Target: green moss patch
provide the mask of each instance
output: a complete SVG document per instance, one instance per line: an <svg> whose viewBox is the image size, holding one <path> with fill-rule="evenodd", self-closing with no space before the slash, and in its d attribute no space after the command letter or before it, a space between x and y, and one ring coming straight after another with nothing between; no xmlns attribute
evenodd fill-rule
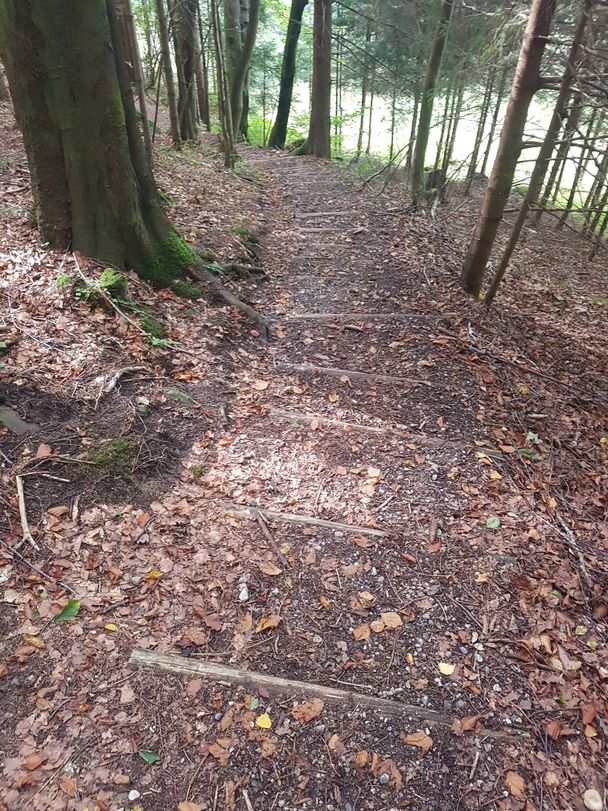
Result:
<svg viewBox="0 0 608 811"><path fill-rule="evenodd" d="M170 231L164 239L153 244L148 258L139 269L138 274L152 285L159 288L169 287L173 281L184 276L186 269L194 264L196 260L196 255L191 247L174 231Z"/></svg>
<svg viewBox="0 0 608 811"><path fill-rule="evenodd" d="M116 474L125 475L131 472L135 461L137 457L137 446L130 440L124 437L110 440L104 447L90 450L87 454L86 461L94 464Z"/></svg>

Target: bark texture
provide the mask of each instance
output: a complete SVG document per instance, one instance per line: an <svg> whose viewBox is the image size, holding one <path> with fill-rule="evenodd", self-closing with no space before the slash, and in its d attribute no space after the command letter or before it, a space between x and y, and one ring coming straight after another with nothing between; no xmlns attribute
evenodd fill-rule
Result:
<svg viewBox="0 0 608 811"><path fill-rule="evenodd" d="M550 123L541 147L517 218L485 299L487 306L491 305L514 251L525 223L529 210L539 197L558 135L562 126L562 117L567 105L576 68L576 62L587 23L592 0L584 0L583 8L577 20L573 39L567 59L566 65Z"/></svg>
<svg viewBox="0 0 608 811"><path fill-rule="evenodd" d="M162 63L165 80L171 127L171 131L173 144L176 149L181 149L181 136L179 124L179 117L175 87L173 68L171 57L170 45L165 4L165 0L156 0L156 5L161 49Z"/></svg>
<svg viewBox="0 0 608 811"><path fill-rule="evenodd" d="M292 0L289 20L284 49L281 72L279 96L276 116L269 139L269 146L284 149L292 100L296 68L297 49L302 25L302 17L309 0Z"/></svg>
<svg viewBox="0 0 608 811"><path fill-rule="evenodd" d="M257 35L260 11L260 0L241 0L224 0L224 29L226 45L226 68L228 80L232 121L232 129L235 136L243 131L244 110L246 105L246 87L251 58Z"/></svg>
<svg viewBox="0 0 608 811"><path fill-rule="evenodd" d="M148 163L138 126L125 63L116 31L113 2L104 0L4 0L0 6L0 48L4 56L15 109L24 139L30 168L37 220L43 239L59 249L71 248L115 266L131 266L144 278L158 285L165 285L185 271L195 254L178 236L164 215Z"/></svg>
<svg viewBox="0 0 608 811"><path fill-rule="evenodd" d="M510 192L517 163L521 152L523 134L530 103L538 88L541 63L555 10L555 0L533 0L532 6L521 49L511 91L497 155L486 190L479 219L468 249L462 273L462 282L465 290L477 297L481 289L486 268Z"/></svg>
<svg viewBox="0 0 608 811"><path fill-rule="evenodd" d="M420 107L416 140L412 161L411 185L414 207L418 206L425 199L425 182L424 178L425 160L430 131L437 80L448 34L453 10L453 0L442 0L441 4L440 17L434 40L431 54L426 71L421 93Z"/></svg>
<svg viewBox="0 0 608 811"><path fill-rule="evenodd" d="M311 103L311 111L308 136L303 146L298 150L298 154L310 154L320 158L330 159L331 155L331 83L332 0L314 0L313 45L313 69Z"/></svg>

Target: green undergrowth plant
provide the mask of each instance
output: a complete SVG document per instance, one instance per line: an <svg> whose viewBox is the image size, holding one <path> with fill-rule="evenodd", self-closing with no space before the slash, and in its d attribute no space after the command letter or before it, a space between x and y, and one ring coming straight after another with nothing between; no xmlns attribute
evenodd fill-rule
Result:
<svg viewBox="0 0 608 811"><path fill-rule="evenodd" d="M248 228L242 225L234 225L231 231L236 235L243 246L249 252L253 253L259 243L259 238L257 234Z"/></svg>
<svg viewBox="0 0 608 811"><path fill-rule="evenodd" d="M203 291L198 287L182 280L177 280L172 283L171 288L174 293L181 298L188 299L194 301L198 300L204 296Z"/></svg>

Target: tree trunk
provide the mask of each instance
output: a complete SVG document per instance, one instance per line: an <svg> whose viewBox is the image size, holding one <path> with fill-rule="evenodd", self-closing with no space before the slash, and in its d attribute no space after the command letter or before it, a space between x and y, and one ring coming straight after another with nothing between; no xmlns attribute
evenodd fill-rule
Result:
<svg viewBox="0 0 608 811"><path fill-rule="evenodd" d="M205 56L202 18L200 4L197 2L197 22L196 51L195 66L198 106L200 120L208 132L211 130L209 95L207 65Z"/></svg>
<svg viewBox="0 0 608 811"><path fill-rule="evenodd" d="M375 95L375 74L373 73L371 78L370 87L370 100L369 111L368 126L366 150L366 155L369 156L371 152L372 135L373 131L373 115Z"/></svg>
<svg viewBox="0 0 608 811"><path fill-rule="evenodd" d="M600 132L603 125L603 114L598 117L598 109L594 108L590 117L580 157L577 163L571 189L566 205L557 225L558 229L563 227L567 219L569 214L572 210L580 179L584 176L590 155L591 155L595 136Z"/></svg>
<svg viewBox="0 0 608 811"><path fill-rule="evenodd" d="M396 114L396 85L393 83L391 99L390 136L389 156L389 160L392 164L393 161L395 149Z"/></svg>
<svg viewBox="0 0 608 811"><path fill-rule="evenodd" d="M7 83L4 74L1 64L0 65L0 103L10 102L10 96Z"/></svg>
<svg viewBox="0 0 608 811"><path fill-rule="evenodd" d="M491 151L501 106L503 101L509 69L509 65L506 64L502 72L495 103L490 128L487 137L487 142L482 163L480 170L481 175L485 175Z"/></svg>
<svg viewBox="0 0 608 811"><path fill-rule="evenodd" d="M308 136L303 146L299 149L297 154L310 154L320 158L330 159L331 155L331 48L332 26L332 0L314 0L313 45L313 69L311 103L311 111Z"/></svg>
<svg viewBox="0 0 608 811"><path fill-rule="evenodd" d="M577 20L573 39L550 123L548 128L530 179L529 185L521 205L519 213L501 260L485 298L485 302L488 307L493 300L515 249L526 220L527 215L533 203L538 199L557 137L561 128L563 111L566 107L576 69L576 61L587 23L592 0L584 0L583 8Z"/></svg>
<svg viewBox="0 0 608 811"><path fill-rule="evenodd" d="M363 61L363 71L361 85L361 96L359 112L359 123L356 153L356 159L359 160L361 156L363 148L363 141L365 129L365 117L367 100L369 77L368 54L372 35L370 22L368 22L366 30L366 36L365 40L366 46Z"/></svg>
<svg viewBox="0 0 608 811"><path fill-rule="evenodd" d="M429 139L436 85L452 16L453 6L453 0L441 0L441 8L440 19L436 32L431 53L422 88L418 128L412 163L411 188L414 208L418 207L425 199L425 180L424 176L426 152Z"/></svg>
<svg viewBox="0 0 608 811"><path fill-rule="evenodd" d="M555 10L555 0L533 0L530 15L524 36L501 135L498 151L491 176L488 182L478 222L469 246L462 273L462 282L465 290L477 297L481 289L486 268L510 192L515 171L522 147L522 140L529 107L538 86L541 63Z"/></svg>
<svg viewBox="0 0 608 811"><path fill-rule="evenodd" d="M554 192L559 194L559 177L563 175L563 171L571 145L572 140L578 126L583 107L583 94L579 92L574 99L567 118L562 139L557 151L550 174L539 202L539 206L534 219L534 223L538 224L542 216L543 211Z"/></svg>
<svg viewBox="0 0 608 811"><path fill-rule="evenodd" d="M130 50L129 55L130 60L131 76L136 89L141 119L141 127L146 151L150 165L153 166L154 159L152 138L146 103L145 80L139 48L135 23L131 4L131 0L115 0L116 12L118 17L120 8L128 34Z"/></svg>
<svg viewBox="0 0 608 811"><path fill-rule="evenodd" d="M179 124L179 118L175 88L173 69L171 58L167 20L165 6L165 0L156 0L156 4L161 50L161 55L167 93L173 145L177 149L181 149L181 136Z"/></svg>
<svg viewBox="0 0 608 811"><path fill-rule="evenodd" d="M442 183L440 195L443 200L446 194L448 175L456 138L456 134L461 114L464 95L465 78L463 73L461 73L456 101L451 112L450 126L442 165L441 169Z"/></svg>
<svg viewBox="0 0 608 811"><path fill-rule="evenodd" d="M276 118L269 139L269 146L283 149L285 144L294 86L296 67L296 59L299 39L301 31L303 14L309 0L292 0L290 15L285 42L281 72L279 95Z"/></svg>
<svg viewBox="0 0 608 811"><path fill-rule="evenodd" d="M585 234L589 233L589 228L592 217L592 212L598 205L602 190L606 182L606 178L608 174L608 148L605 152L597 171L591 188L585 200L583 207L585 210L583 232Z"/></svg>
<svg viewBox="0 0 608 811"><path fill-rule="evenodd" d="M412 114L406 159L406 170L410 171L412 164L413 152L415 140L415 136L417 129L420 98L420 85L416 83L416 87L414 93L414 108L413 106Z"/></svg>
<svg viewBox="0 0 608 811"><path fill-rule="evenodd" d="M178 110L180 126L180 132L182 140L196 140L197 136L196 103L195 92L196 78L195 73L197 24L196 20L197 8L197 0L170 0L170 8L177 68L179 93Z"/></svg>
<svg viewBox="0 0 608 811"><path fill-rule="evenodd" d="M487 82L482 103L479 121L476 133L473 150L467 172L464 195L468 197L470 193L471 186L476 173L478 159L487 120L488 113L494 85L495 73L495 66L490 71Z"/></svg>
<svg viewBox="0 0 608 811"><path fill-rule="evenodd" d="M59 250L72 249L113 265L133 267L142 278L163 287L195 260L193 251L180 239L165 216L143 148L111 0L104 2L50 2L46 0L5 0L0 6L0 45L4 56L14 104L25 142L31 176L37 222L43 239Z"/></svg>
<svg viewBox="0 0 608 811"><path fill-rule="evenodd" d="M248 18L243 32L242 17L243 12L240 0L224 0L224 30L226 45L226 67L229 87L230 105L232 120L232 130L236 138L241 131L244 106L244 92L252 54L256 39L260 12L260 0L250 0L248 8Z"/></svg>
<svg viewBox="0 0 608 811"><path fill-rule="evenodd" d="M433 169L434 171L438 170L441 162L441 158L444 148L446 131L450 117L450 110L452 103L452 83L450 82L447 87L442 118L441 121L441 128L439 136Z"/></svg>
<svg viewBox="0 0 608 811"><path fill-rule="evenodd" d="M217 77L218 112L222 134L222 147L224 155L224 163L227 168L234 168L236 157L234 135L232 128L232 115L230 105L230 97L227 73L225 68L218 5L218 0L210 0L210 10L211 14Z"/></svg>

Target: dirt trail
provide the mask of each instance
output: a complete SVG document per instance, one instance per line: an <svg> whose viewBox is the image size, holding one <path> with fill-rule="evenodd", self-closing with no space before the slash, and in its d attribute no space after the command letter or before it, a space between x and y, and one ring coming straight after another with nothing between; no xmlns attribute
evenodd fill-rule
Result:
<svg viewBox="0 0 608 811"><path fill-rule="evenodd" d="M458 342L473 329L463 321L469 306L457 291L451 241L433 223L405 219L385 209L334 166L247 149L247 161L265 185L267 223L259 255L269 278L259 305L272 324L273 342L240 345L225 384L229 397L223 425L205 425L172 490L144 509L90 509L75 529L76 555L107 556L110 583L83 582L92 618L74 624L64 650L70 661L69 680L56 658L38 680L62 679L52 704L39 696L40 715L20 722L20 735L45 738L52 767L49 785L31 800L33 810L135 807L128 791L135 791L144 811L166 811L190 800L180 811L333 809L337 811L502 808L538 807L546 759L565 760L565 752L537 742L540 721L552 718L574 725L581 697L543 657L563 657L551 640L554 627L574 627L585 602L571 585L572 602L564 608L551 590L579 580L575 566L558 561L565 542L554 534L548 552L533 563L527 558L544 510L521 485L531 458L510 445L515 432L493 413L492 370ZM401 702L417 710L389 716L361 705L306 702L306 697L140 669L128 669L129 654L138 647ZM590 735L590 751L567 754L576 773L567 790L577 798L602 769ZM545 807L561 807L556 783L543 788ZM543 656L520 640L545 633ZM134 754L140 749L160 756L153 766ZM18 808L23 795L13 788L6 808ZM519 598L522 588L534 596L527 608ZM592 668L591 649L580 657Z"/></svg>

